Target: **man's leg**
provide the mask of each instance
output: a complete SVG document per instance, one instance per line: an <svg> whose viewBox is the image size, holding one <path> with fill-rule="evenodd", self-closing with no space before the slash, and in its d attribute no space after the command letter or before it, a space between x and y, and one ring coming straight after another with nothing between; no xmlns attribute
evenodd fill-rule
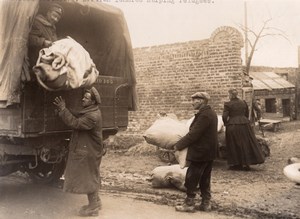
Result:
<svg viewBox="0 0 300 219"><path fill-rule="evenodd" d="M98 211L100 210L101 206L101 201L98 194L98 191L95 191L95 192L87 194L89 203L81 208L79 212L80 216L98 216Z"/></svg>
<svg viewBox="0 0 300 219"><path fill-rule="evenodd" d="M195 202L194 200L196 195L197 187L198 185L204 170L204 166L200 163L191 162L191 163L187 170L185 181L185 186L187 190L186 193L187 196L183 204L181 205L176 206L175 208L177 211L188 212L194 212L195 210Z"/></svg>
<svg viewBox="0 0 300 219"><path fill-rule="evenodd" d="M201 195L202 198L201 203L199 207L197 207L198 210L203 211L209 211L211 210L211 206L210 202L211 198L211 173L212 169L213 161L209 161L211 162L206 162L206 164L201 178L199 183Z"/></svg>

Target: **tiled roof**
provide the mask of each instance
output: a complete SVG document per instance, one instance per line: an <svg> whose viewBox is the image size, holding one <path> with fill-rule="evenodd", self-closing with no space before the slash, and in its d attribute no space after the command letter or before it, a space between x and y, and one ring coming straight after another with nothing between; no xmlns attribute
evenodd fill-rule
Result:
<svg viewBox="0 0 300 219"><path fill-rule="evenodd" d="M283 78L279 75L273 72L250 72L250 76L253 78L252 82L254 90L269 90L278 89L291 88L295 88L295 85L294 85Z"/></svg>

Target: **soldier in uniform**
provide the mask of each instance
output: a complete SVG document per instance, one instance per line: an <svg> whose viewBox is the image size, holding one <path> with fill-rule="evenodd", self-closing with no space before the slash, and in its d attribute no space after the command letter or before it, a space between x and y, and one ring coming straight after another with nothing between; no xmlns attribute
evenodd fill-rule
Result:
<svg viewBox="0 0 300 219"><path fill-rule="evenodd" d="M79 194L86 194L88 198L89 203L81 208L79 212L80 216L97 216L101 206L101 204L98 192L100 184L100 165L103 154L102 120L101 112L98 106L101 102L100 96L96 88L92 87L91 89L85 91L82 101L83 109L77 114L71 113L66 107L65 101L60 97L55 98L54 103L57 107L59 111L59 116L66 125L73 129L71 140L69 146L69 153L65 173L64 191L67 192Z"/></svg>

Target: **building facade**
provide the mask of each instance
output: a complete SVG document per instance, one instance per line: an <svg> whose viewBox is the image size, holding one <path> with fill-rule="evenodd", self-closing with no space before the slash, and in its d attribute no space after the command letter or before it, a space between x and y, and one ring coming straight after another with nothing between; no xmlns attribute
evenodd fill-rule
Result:
<svg viewBox="0 0 300 219"><path fill-rule="evenodd" d="M231 27L224 26L217 29L211 34L210 38L198 41L194 41L134 49L134 53L136 73L138 100L138 110L129 114L129 123L128 132L133 133L141 133L151 126L156 119L159 113L173 113L180 119L190 119L194 114L191 104L191 95L198 91L207 91L211 96L210 105L216 110L218 114L222 113L224 101L228 101L228 90L231 88L237 88L243 96L243 83L244 77L241 56L241 49L243 46L243 38L240 32Z"/></svg>

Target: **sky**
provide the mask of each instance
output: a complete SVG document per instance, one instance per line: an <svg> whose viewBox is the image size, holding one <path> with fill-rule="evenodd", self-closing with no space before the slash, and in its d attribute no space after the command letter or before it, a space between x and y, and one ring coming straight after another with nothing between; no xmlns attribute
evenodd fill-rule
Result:
<svg viewBox="0 0 300 219"><path fill-rule="evenodd" d="M245 24L245 1L239 0L105 0L108 4L116 6L122 10L128 25L133 47L135 48L189 41L207 39L219 26L231 26L237 28L244 35L240 26ZM298 67L298 46L300 46L300 1L296 0L247 0L247 20L248 28L258 33L262 27L265 21L269 20L268 27L273 28L264 32L273 34L260 39L256 47L252 62L252 65L257 65L275 67ZM242 52L242 59L245 60L245 50L243 47ZM249 38L253 43L253 39L248 33Z"/></svg>

